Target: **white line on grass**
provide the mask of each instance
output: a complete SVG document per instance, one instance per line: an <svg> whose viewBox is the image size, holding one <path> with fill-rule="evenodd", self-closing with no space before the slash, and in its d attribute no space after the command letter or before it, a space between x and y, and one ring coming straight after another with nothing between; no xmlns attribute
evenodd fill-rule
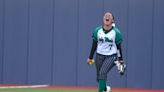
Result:
<svg viewBox="0 0 164 92"><path fill-rule="evenodd" d="M0 89L4 89L13 88L35 88L48 87L48 85L31 85L27 86L0 86Z"/></svg>

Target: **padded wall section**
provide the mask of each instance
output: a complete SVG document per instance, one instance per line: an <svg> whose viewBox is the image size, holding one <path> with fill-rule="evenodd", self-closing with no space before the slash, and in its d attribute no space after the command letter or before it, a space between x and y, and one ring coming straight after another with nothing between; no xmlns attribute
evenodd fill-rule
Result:
<svg viewBox="0 0 164 92"><path fill-rule="evenodd" d="M153 59L152 68L153 66L152 75L152 88L155 89L153 88L158 89L164 89L164 79L163 81L164 75L163 67L164 63L163 61L164 53L164 35L163 37L164 31L163 32L164 28L164 25L163 27L164 21L164 17L163 19L164 14L163 10L164 6L163 7L164 1L162 0L154 0L154 13L153 22L154 20L153 25Z"/></svg>
<svg viewBox="0 0 164 92"><path fill-rule="evenodd" d="M53 59L54 57L53 69L53 84L56 85L76 85L77 83L77 52L78 48L77 45L78 39L77 41L78 33L78 0L55 0L54 9L55 10L54 15L54 47L53 52L54 50Z"/></svg>
<svg viewBox="0 0 164 92"><path fill-rule="evenodd" d="M141 1L133 0L129 0L129 12L128 36L128 55L127 60L128 60L127 79L127 86L131 88L151 88L152 72L152 52L153 30L152 28L153 24L153 0L147 0Z"/></svg>
<svg viewBox="0 0 164 92"><path fill-rule="evenodd" d="M4 25L4 44L3 42L4 48L3 47L4 52L3 71L3 83L9 83L7 84L15 83L19 84L26 83L27 74L26 70L27 72L27 43L28 21L28 4L27 0L4 0L5 9L4 16L5 14Z"/></svg>
<svg viewBox="0 0 164 92"><path fill-rule="evenodd" d="M0 0L0 83L2 83L3 79L3 32L4 32L3 30L4 26L3 28L4 14L4 2L3 1L5 0Z"/></svg>
<svg viewBox="0 0 164 92"><path fill-rule="evenodd" d="M28 56L29 54L28 65L28 83L31 84L50 84L52 80L51 81L52 73L52 41L53 23L53 0L30 0L29 5L30 9L29 10L29 45L29 49Z"/></svg>

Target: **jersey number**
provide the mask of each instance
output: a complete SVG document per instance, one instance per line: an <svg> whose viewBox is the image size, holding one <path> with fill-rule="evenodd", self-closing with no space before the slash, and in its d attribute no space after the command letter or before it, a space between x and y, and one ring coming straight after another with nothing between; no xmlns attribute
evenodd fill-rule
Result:
<svg viewBox="0 0 164 92"><path fill-rule="evenodd" d="M111 50L113 45L111 43L109 46L110 51Z"/></svg>

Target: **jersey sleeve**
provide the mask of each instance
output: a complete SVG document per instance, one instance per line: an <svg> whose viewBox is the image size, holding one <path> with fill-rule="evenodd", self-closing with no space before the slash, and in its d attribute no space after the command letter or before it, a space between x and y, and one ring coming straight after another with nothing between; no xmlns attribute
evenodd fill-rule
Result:
<svg viewBox="0 0 164 92"><path fill-rule="evenodd" d="M120 31L116 28L115 29L116 35L115 39L115 43L118 44L120 44L122 41L122 36Z"/></svg>
<svg viewBox="0 0 164 92"><path fill-rule="evenodd" d="M92 34L92 38L96 43L98 40L97 36L98 30L102 28L102 26L97 27L93 32Z"/></svg>

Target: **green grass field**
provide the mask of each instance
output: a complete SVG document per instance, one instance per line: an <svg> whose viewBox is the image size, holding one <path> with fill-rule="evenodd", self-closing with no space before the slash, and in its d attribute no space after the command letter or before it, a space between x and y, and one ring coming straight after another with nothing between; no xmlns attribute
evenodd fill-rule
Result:
<svg viewBox="0 0 164 92"><path fill-rule="evenodd" d="M93 87L95 88L81 87L59 87L61 86L57 87L55 86L48 87L34 88L28 88L30 87L26 88L14 88L16 87L12 88L7 88L9 87L11 86L9 86L5 88L1 88L5 86L3 86L1 87L0 85L0 92L97 92L97 88ZM113 92L164 92L164 90L152 90L140 89L124 88L116 89L114 88L110 91Z"/></svg>
<svg viewBox="0 0 164 92"><path fill-rule="evenodd" d="M59 89L55 89L41 88L18 88L20 89L16 88L11 88L13 89L0 89L0 92L96 92L96 90L71 90Z"/></svg>
<svg viewBox="0 0 164 92"><path fill-rule="evenodd" d="M85 90L87 89L83 90L79 89L81 90L73 89L60 89L46 88L11 88L7 89L0 89L0 92L97 92L97 90ZM164 91L153 91L139 90L140 91L134 90L113 90L110 92L164 92Z"/></svg>

